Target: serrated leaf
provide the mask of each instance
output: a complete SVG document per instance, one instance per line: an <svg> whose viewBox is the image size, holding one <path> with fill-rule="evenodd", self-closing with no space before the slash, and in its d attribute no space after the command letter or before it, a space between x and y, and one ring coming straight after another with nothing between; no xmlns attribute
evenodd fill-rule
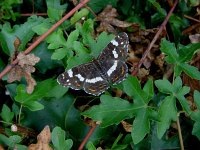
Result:
<svg viewBox="0 0 200 150"><path fill-rule="evenodd" d="M66 46L69 48L73 48L73 42L77 40L79 36L79 30L75 29L77 30L72 31L69 35L67 39Z"/></svg>
<svg viewBox="0 0 200 150"><path fill-rule="evenodd" d="M167 55L166 60L167 62L171 64L171 63L175 63L178 59L178 57L179 57L177 52L176 49L175 45L174 44L170 42L165 39L162 39L161 44L160 50L163 52Z"/></svg>
<svg viewBox="0 0 200 150"><path fill-rule="evenodd" d="M3 107L0 115L3 120L8 123L10 122L11 123L14 116L14 112L11 112L10 108L5 104L3 104Z"/></svg>
<svg viewBox="0 0 200 150"><path fill-rule="evenodd" d="M56 50L55 51L52 55L51 58L53 60L60 60L64 58L67 54L66 51L68 50L64 48L60 48Z"/></svg>
<svg viewBox="0 0 200 150"><path fill-rule="evenodd" d="M75 52L76 53L74 57L69 58L67 62L68 66L67 67L68 69L81 64L85 63L89 61L91 61L92 58L90 56L88 52L88 49L84 47L82 43L75 41L74 40L73 47L73 48Z"/></svg>
<svg viewBox="0 0 200 150"><path fill-rule="evenodd" d="M67 8L67 3L62 5L60 5L60 1L52 0L48 0L46 1L47 5L47 13L49 17L50 18L56 21L60 20L61 19L63 14Z"/></svg>
<svg viewBox="0 0 200 150"><path fill-rule="evenodd" d="M107 35L107 34L106 32L102 32L98 37L96 42L94 43L90 43L91 52L91 56L96 57L97 57L100 53L109 43L114 37L113 35Z"/></svg>
<svg viewBox="0 0 200 150"><path fill-rule="evenodd" d="M144 109L142 109L138 111L137 114L137 115L134 120L133 125L132 131L131 133L134 144L136 144L140 142L145 136L148 132L149 134L150 128L149 113L147 109L147 111Z"/></svg>
<svg viewBox="0 0 200 150"><path fill-rule="evenodd" d="M173 86L172 85L168 80L164 79L162 80L156 80L155 83L156 86L160 92L164 93L168 93L168 94L173 92Z"/></svg>
<svg viewBox="0 0 200 150"><path fill-rule="evenodd" d="M0 36L2 48L4 53L10 56L12 55L15 49L14 46L14 42L16 38L16 36L20 39L21 43L19 47L19 50L24 50L27 44L33 37L34 33L32 30L33 27L39 25L37 24L41 24L43 20L43 18L35 16L32 16L28 18L27 22L24 23L24 24L12 26L14 27L12 29L9 23L5 23L2 27L1 29Z"/></svg>
<svg viewBox="0 0 200 150"><path fill-rule="evenodd" d="M102 122L101 126L104 127L106 127L114 124L118 124L121 120L133 117L133 114L136 109L132 104L120 98L115 97L115 98L112 97L107 95L103 95L100 97L101 103L102 104L95 106L94 106L90 109L82 113L82 115L86 116L93 119L93 120Z"/></svg>
<svg viewBox="0 0 200 150"><path fill-rule="evenodd" d="M159 110L159 117L158 128L157 133L159 138L161 138L169 127L171 123L171 121L175 121L177 118L177 110L175 102L176 102L174 97L172 96L167 96L163 101L163 102L160 107Z"/></svg>
<svg viewBox="0 0 200 150"><path fill-rule="evenodd" d="M183 87L178 91L177 90L176 97L178 99L184 110L185 111L189 114L191 114L191 111L190 106L188 101L185 97L185 95L189 93L190 89L190 88L185 86Z"/></svg>
<svg viewBox="0 0 200 150"><path fill-rule="evenodd" d="M21 142L21 137L17 135L15 135L8 137L2 134L0 134L0 141L7 145L8 147L13 148L14 148L16 144Z"/></svg>
<svg viewBox="0 0 200 150"><path fill-rule="evenodd" d="M195 67L185 63L183 64L180 65L180 66L185 73L192 78L199 80L200 80L200 71L197 70L199 69Z"/></svg>
<svg viewBox="0 0 200 150"><path fill-rule="evenodd" d="M146 94L147 92L147 100L149 100L145 102L148 103L148 101L152 99L154 95L154 89L153 84L153 80L148 80L146 84L144 85L143 90L143 92L144 90Z"/></svg>
<svg viewBox="0 0 200 150"><path fill-rule="evenodd" d="M83 8L79 11L78 11L71 17L70 22L72 25L78 21L83 17L85 17L89 14L89 10L87 8Z"/></svg>
<svg viewBox="0 0 200 150"><path fill-rule="evenodd" d="M141 103L145 98L146 97L147 99L147 95L143 92L145 91L142 91L140 84L137 78L136 77L128 76L128 78L123 82L124 92L130 96L131 97L133 97L137 99L138 100L134 102L137 103Z"/></svg>
<svg viewBox="0 0 200 150"><path fill-rule="evenodd" d="M200 43L191 43L193 44L189 44L186 46L181 46L183 47L178 50L180 58L179 57L180 62L186 62L190 61L196 52L200 51Z"/></svg>
<svg viewBox="0 0 200 150"><path fill-rule="evenodd" d="M51 137L52 141L53 144L55 149L58 150L70 150L73 144L73 141L71 139L65 140L65 131L60 128L61 127L55 127L52 132L52 133Z"/></svg>
<svg viewBox="0 0 200 150"><path fill-rule="evenodd" d="M15 100L24 106L27 107L32 110L34 109L35 110L43 109L43 104L42 106L39 102L35 102L41 100L44 96L48 97L48 93L52 88L55 82L56 81L52 79L48 79L38 83L33 93L31 94L29 94L26 92L25 85L18 85L17 90L17 95L15 96Z"/></svg>
<svg viewBox="0 0 200 150"><path fill-rule="evenodd" d="M175 78L173 85L173 93L177 93L182 87L182 81L180 77L181 76L179 76Z"/></svg>
<svg viewBox="0 0 200 150"><path fill-rule="evenodd" d="M192 134L195 135L200 141L200 122L195 122L193 126Z"/></svg>

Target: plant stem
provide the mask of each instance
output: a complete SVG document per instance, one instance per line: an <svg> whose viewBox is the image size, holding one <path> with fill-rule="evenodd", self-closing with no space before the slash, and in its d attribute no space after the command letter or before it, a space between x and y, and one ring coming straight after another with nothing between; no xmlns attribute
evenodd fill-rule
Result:
<svg viewBox="0 0 200 150"><path fill-rule="evenodd" d="M184 146L183 141L181 129L179 120L179 116L180 114L178 112L177 116L177 120L176 123L177 121L178 132L180 144L181 150L184 150Z"/></svg>

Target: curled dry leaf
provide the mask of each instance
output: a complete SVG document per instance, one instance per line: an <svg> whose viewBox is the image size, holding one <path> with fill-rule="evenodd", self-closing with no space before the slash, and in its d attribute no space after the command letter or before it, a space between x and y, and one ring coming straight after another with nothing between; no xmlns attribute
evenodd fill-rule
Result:
<svg viewBox="0 0 200 150"><path fill-rule="evenodd" d="M49 144L51 140L51 133L49 127L50 126L46 126L37 137L37 142L38 143L29 145L28 150L52 150L52 149L49 145Z"/></svg>
<svg viewBox="0 0 200 150"><path fill-rule="evenodd" d="M113 33L117 33L116 32L113 26L120 27L120 28L124 28L132 26L134 26L138 28L138 25L136 24L131 23L119 20L120 19L116 19L116 18L118 15L117 10L110 5L109 5L96 17L97 21L100 21L100 25L97 29L97 33L98 31L99 33L105 31Z"/></svg>
<svg viewBox="0 0 200 150"><path fill-rule="evenodd" d="M126 132L131 132L132 130L132 125L124 121L121 121L121 123Z"/></svg>
<svg viewBox="0 0 200 150"><path fill-rule="evenodd" d="M8 75L8 82L10 83L16 81L20 81L22 77L25 77L26 81L28 85L26 88L27 93L31 94L33 91L36 84L36 81L32 78L31 73L35 72L35 68L33 67L38 61L39 63L40 58L35 56L36 55L32 54L24 55L23 53L19 53L19 55L17 57L19 61L17 65L12 68Z"/></svg>

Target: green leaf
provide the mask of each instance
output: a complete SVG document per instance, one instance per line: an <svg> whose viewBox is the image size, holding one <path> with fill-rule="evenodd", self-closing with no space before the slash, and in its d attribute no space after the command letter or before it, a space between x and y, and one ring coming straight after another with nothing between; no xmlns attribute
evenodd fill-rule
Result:
<svg viewBox="0 0 200 150"><path fill-rule="evenodd" d="M53 60L51 59L52 53L53 52L47 49L47 43L45 42L43 42L37 46L34 50L34 54L40 58L42 58L36 65L36 67L39 71L40 73L45 74L47 70L50 70L62 65L61 61L55 60Z"/></svg>
<svg viewBox="0 0 200 150"><path fill-rule="evenodd" d="M177 61L179 56L176 50L176 48L174 44L170 42L165 39L162 39L161 44L160 50L166 54L167 55L166 60L169 64L174 63Z"/></svg>
<svg viewBox="0 0 200 150"><path fill-rule="evenodd" d="M144 91L142 91L140 84L137 78L136 77L128 76L128 78L123 82L124 92L131 97L134 97L138 99L138 101L143 100L145 95Z"/></svg>
<svg viewBox="0 0 200 150"><path fill-rule="evenodd" d="M134 120L133 125L132 131L131 133L134 144L136 144L140 142L146 135L148 132L149 134L150 128L149 113L147 109L147 111L143 109L141 109L141 110L137 112L137 115Z"/></svg>
<svg viewBox="0 0 200 150"><path fill-rule="evenodd" d="M176 97L178 99L184 110L186 112L189 114L191 114L191 112L190 105L188 101L185 97L185 95L189 93L190 92L190 88L185 86L180 89L179 90L178 92L177 90Z"/></svg>
<svg viewBox="0 0 200 150"><path fill-rule="evenodd" d="M194 101L197 107L196 111L193 111L191 114L192 121L193 120L197 122L200 122L200 116L199 118L200 114L200 101L199 103L200 92L195 90L194 93Z"/></svg>
<svg viewBox="0 0 200 150"><path fill-rule="evenodd" d="M148 2L149 2L156 8L159 13L159 15L166 16L167 14L165 10L166 9L161 8L160 4L157 2L155 1L157 0L148 0Z"/></svg>
<svg viewBox="0 0 200 150"><path fill-rule="evenodd" d="M89 44L91 51L91 56L96 57L100 54L100 53L108 44L114 37L113 35L107 35L107 34L106 32L102 32L98 37L96 42L95 43L91 42L93 43L89 43Z"/></svg>
<svg viewBox="0 0 200 150"><path fill-rule="evenodd" d="M89 14L89 10L87 8L83 8L79 11L78 11L71 17L70 22L72 24L74 24L78 21L83 17L85 17Z"/></svg>
<svg viewBox="0 0 200 150"><path fill-rule="evenodd" d="M66 54L67 49L63 48L58 48L60 49L56 49L54 53L52 54L51 59L54 60L60 60L62 59L66 56L67 52Z"/></svg>
<svg viewBox="0 0 200 150"><path fill-rule="evenodd" d="M163 102L160 107L159 110L159 116L158 129L157 133L159 138L161 138L165 132L169 127L171 123L171 121L175 121L177 118L177 110L175 102L176 102L174 97L172 96L167 96L163 101Z"/></svg>
<svg viewBox="0 0 200 150"><path fill-rule="evenodd" d="M75 29L77 30L72 31L69 35L67 39L67 40L66 44L68 48L73 48L73 44L74 46L73 42L74 44L75 40L76 42L79 36L79 30Z"/></svg>
<svg viewBox="0 0 200 150"><path fill-rule="evenodd" d="M74 48L76 55L73 57L69 58L67 62L68 66L67 67L68 69L81 64L85 63L89 61L91 61L92 58L90 56L88 52L88 49L84 47L82 43L75 41L74 42L73 48Z"/></svg>
<svg viewBox="0 0 200 150"><path fill-rule="evenodd" d="M195 122L193 126L192 134L195 135L200 141L200 122Z"/></svg>
<svg viewBox="0 0 200 150"><path fill-rule="evenodd" d="M27 44L33 37L34 33L32 30L33 27L39 25L37 24L41 24L43 20L41 17L33 16L32 16L28 18L27 22L24 23L24 24L12 26L14 27L12 29L10 25L8 22L3 25L1 29L0 36L1 41L2 49L4 53L10 56L13 54L15 48L14 47L14 42L16 38L16 36L20 39L21 43L19 47L19 50L24 50Z"/></svg>
<svg viewBox="0 0 200 150"><path fill-rule="evenodd" d="M31 94L29 94L26 92L25 85L18 85L17 90L17 94L14 99L22 105L26 107L27 107L33 111L39 110L44 108L45 107L38 102L36 102L40 100L44 97L48 97L49 90L50 92L52 88L55 84L55 80L51 79L48 79L38 83L33 93Z"/></svg>
<svg viewBox="0 0 200 150"><path fill-rule="evenodd" d="M22 140L20 136L16 135L15 135L8 137L2 134L0 134L0 139L1 143L3 143L9 147L12 148L14 148L16 144L21 142L21 140Z"/></svg>
<svg viewBox="0 0 200 150"><path fill-rule="evenodd" d="M180 58L180 62L186 62L190 61L197 51L198 52L200 49L200 43L193 43L191 44L186 45L188 46L183 46L178 50Z"/></svg>
<svg viewBox="0 0 200 150"><path fill-rule="evenodd" d="M64 12L66 11L67 7L67 3L62 5L60 5L60 1L52 0L46 0L48 10L47 8L47 12L49 17L50 18L56 21L57 21L61 19Z"/></svg>
<svg viewBox="0 0 200 150"><path fill-rule="evenodd" d="M11 112L10 108L5 104L3 104L3 107L0 115L1 117L4 121L9 123L10 122L11 124L13 117L14 119L14 112Z"/></svg>
<svg viewBox="0 0 200 150"><path fill-rule="evenodd" d="M180 66L185 73L192 78L199 80L200 80L200 71L197 70L199 69L195 67L187 64L185 63L183 64L180 65Z"/></svg>
<svg viewBox="0 0 200 150"><path fill-rule="evenodd" d="M65 140L65 131L60 128L61 127L55 127L52 132L52 133L51 137L52 141L53 144L55 149L58 150L70 150L73 144L73 141L71 139Z"/></svg>
<svg viewBox="0 0 200 150"><path fill-rule="evenodd" d="M86 146L88 150L96 150L95 146L94 145L91 141L89 141Z"/></svg>
<svg viewBox="0 0 200 150"><path fill-rule="evenodd" d="M172 85L168 80L164 79L162 80L156 80L155 83L156 86L160 92L164 93L168 93L168 94L173 92L173 86Z"/></svg>
<svg viewBox="0 0 200 150"><path fill-rule="evenodd" d="M106 95L102 95L100 98L101 102L101 104L96 106L93 106L91 109L84 112L81 114L83 115L93 119L93 120L102 122L101 126L104 127L111 126L109 125L117 124L122 120L132 117L133 117L133 113L136 108L130 103L122 99L116 97L114 98L110 96Z"/></svg>
<svg viewBox="0 0 200 150"><path fill-rule="evenodd" d="M148 96L147 100L149 100L147 102L153 98L154 94L153 80L149 79L151 80L148 80L146 84L144 86L143 90L146 94L147 92L147 98Z"/></svg>

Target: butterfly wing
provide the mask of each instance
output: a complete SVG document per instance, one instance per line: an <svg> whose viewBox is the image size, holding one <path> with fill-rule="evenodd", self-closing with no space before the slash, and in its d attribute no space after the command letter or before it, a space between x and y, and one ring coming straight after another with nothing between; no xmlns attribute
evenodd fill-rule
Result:
<svg viewBox="0 0 200 150"><path fill-rule="evenodd" d="M121 82L127 75L128 69L127 64L126 66L125 61L127 56L129 40L128 41L128 36L125 32L121 33L112 40L102 52L97 59L102 69L106 76L108 81L113 84Z"/></svg>
<svg viewBox="0 0 200 150"><path fill-rule="evenodd" d="M123 32L119 34L104 48L104 49L98 57L97 59L101 62L105 62L104 61L113 59L116 60L121 60L125 61L127 56L129 40L128 39L128 35L124 32Z"/></svg>
<svg viewBox="0 0 200 150"><path fill-rule="evenodd" d="M93 64L90 62L85 64L84 64L74 67L73 68L66 71L58 76L57 80L59 84L65 87L69 87L73 89L78 90L83 88L83 85L87 77L86 71L87 73L86 69L88 70L89 68L93 68Z"/></svg>
<svg viewBox="0 0 200 150"><path fill-rule="evenodd" d="M90 63L83 64L75 67L66 71L60 75L59 75L57 79L58 83L65 87L67 86L73 89L78 90L83 88L85 91L85 92L96 96L99 95L106 90L109 86L107 81L102 78L99 71L93 62L88 62Z"/></svg>

